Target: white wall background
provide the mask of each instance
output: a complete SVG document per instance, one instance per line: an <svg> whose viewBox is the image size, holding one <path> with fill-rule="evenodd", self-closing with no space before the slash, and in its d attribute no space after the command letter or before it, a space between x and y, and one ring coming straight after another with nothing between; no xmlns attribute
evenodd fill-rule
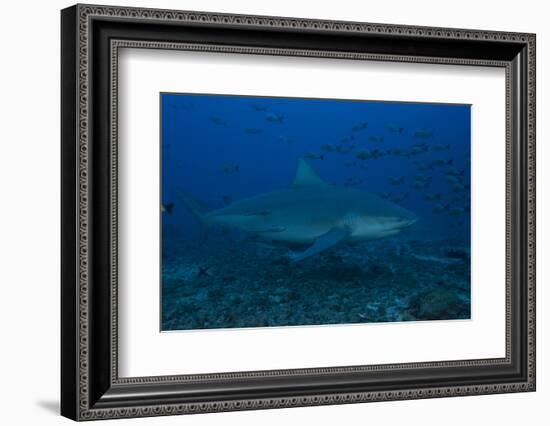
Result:
<svg viewBox="0 0 550 426"><path fill-rule="evenodd" d="M66 1L52 0L47 2L29 1L2 4L0 87L0 183L2 202L0 206L0 397L2 425L26 424L31 425L69 424L68 420L58 416L59 392L59 47L59 9L73 4ZM113 1L103 0L102 4L111 4L252 14L258 14L405 24L533 32L537 33L538 157L538 221L538 391L534 393L351 405L202 415L148 419L118 420L119 424L161 424L216 425L351 424L461 425L492 423L502 425L547 424L550 395L550 339L549 292L546 287L550 272L550 238L547 219L550 213L550 168L544 169L550 159L550 151L545 143L549 130L545 119L550 113L548 82L550 71L550 28L547 24L545 2L538 0L511 1L507 0L445 2L434 0L367 2L340 0L336 2L281 0L269 2L246 0L151 0Z"/></svg>

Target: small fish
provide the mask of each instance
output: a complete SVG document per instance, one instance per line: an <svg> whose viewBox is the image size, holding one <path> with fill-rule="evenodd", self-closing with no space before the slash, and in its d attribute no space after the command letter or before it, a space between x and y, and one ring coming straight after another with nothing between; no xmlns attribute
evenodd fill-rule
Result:
<svg viewBox="0 0 550 426"><path fill-rule="evenodd" d="M448 166L443 172L445 175L450 176L464 176L464 170L458 170L453 166Z"/></svg>
<svg viewBox="0 0 550 426"><path fill-rule="evenodd" d="M423 161L419 160L414 160L413 163L416 168L416 170L421 171L425 171L430 169L430 166Z"/></svg>
<svg viewBox="0 0 550 426"><path fill-rule="evenodd" d="M346 154L352 151L355 147L356 146L351 145L343 146L345 145L341 145L336 147L336 151L342 154Z"/></svg>
<svg viewBox="0 0 550 426"><path fill-rule="evenodd" d="M404 130L404 128L396 123L394 122L393 122L386 123L385 128L385 129L391 132L402 134Z"/></svg>
<svg viewBox="0 0 550 426"><path fill-rule="evenodd" d="M195 102L189 101L181 101L183 102L178 102L177 105L173 105L173 108L180 110L189 109L193 108L195 106Z"/></svg>
<svg viewBox="0 0 550 426"><path fill-rule="evenodd" d="M455 208L450 209L450 214L453 216L458 216L463 214L467 211L466 210L465 208L453 207Z"/></svg>
<svg viewBox="0 0 550 426"><path fill-rule="evenodd" d="M408 151L409 156L415 156L423 153L427 151L429 151L428 150L427 146L421 145L413 145L409 151L409 153Z"/></svg>
<svg viewBox="0 0 550 426"><path fill-rule="evenodd" d="M419 163L416 167L418 171L425 171L432 170L433 167L431 165L423 163Z"/></svg>
<svg viewBox="0 0 550 426"><path fill-rule="evenodd" d="M399 203L403 201L409 197L409 195L408 193L404 193L402 194L393 196L392 198L391 196L391 201L396 202L394 203Z"/></svg>
<svg viewBox="0 0 550 426"><path fill-rule="evenodd" d="M352 131L356 132L362 130L363 130L368 128L368 122L364 121L362 121L357 123L352 127Z"/></svg>
<svg viewBox="0 0 550 426"><path fill-rule="evenodd" d="M426 194L424 197L425 200L427 201L431 201L440 200L441 198L441 194L437 193L438 194Z"/></svg>
<svg viewBox="0 0 550 426"><path fill-rule="evenodd" d="M390 148L387 152L389 153L387 154L398 156L408 156L408 155L407 151L401 148Z"/></svg>
<svg viewBox="0 0 550 426"><path fill-rule="evenodd" d="M431 148L432 151L446 151L450 150L450 144L433 144Z"/></svg>
<svg viewBox="0 0 550 426"><path fill-rule="evenodd" d="M161 211L162 213L166 213L171 215L175 206L176 205L172 202L165 204L161 204Z"/></svg>
<svg viewBox="0 0 550 426"><path fill-rule="evenodd" d="M429 182L432 180L432 176L428 176L421 174L415 176L415 181L423 183L428 182Z"/></svg>
<svg viewBox="0 0 550 426"><path fill-rule="evenodd" d="M410 146L413 148L417 148L422 150L423 151L428 151L429 148L427 143L423 142L424 143L417 143Z"/></svg>
<svg viewBox="0 0 550 426"><path fill-rule="evenodd" d="M375 159L382 157L386 155L386 153L382 150L380 150L376 149L372 151L372 157Z"/></svg>
<svg viewBox="0 0 550 426"><path fill-rule="evenodd" d="M358 185L363 182L363 180L362 178L354 177L348 177L345 182L344 185L345 186L354 186Z"/></svg>
<svg viewBox="0 0 550 426"><path fill-rule="evenodd" d="M429 187L430 185L430 181L423 182L419 181L415 181L412 187L414 188L412 189L424 189Z"/></svg>
<svg viewBox="0 0 550 426"><path fill-rule="evenodd" d="M223 203L224 205L228 205L232 204L233 200L232 197L225 195L221 198L223 199Z"/></svg>
<svg viewBox="0 0 550 426"><path fill-rule="evenodd" d="M404 183L405 182L405 178L403 176L396 178L398 177L391 177L391 176L387 178L388 183L393 186L399 185Z"/></svg>
<svg viewBox="0 0 550 426"><path fill-rule="evenodd" d="M337 150L337 147L334 146L330 144L323 144L322 146L321 144L321 149L327 152L333 152Z"/></svg>
<svg viewBox="0 0 550 426"><path fill-rule="evenodd" d="M433 132L425 128L420 128L422 129L418 129L414 132L414 136L418 138L425 139L427 139L433 137Z"/></svg>
<svg viewBox="0 0 550 426"><path fill-rule="evenodd" d="M313 160L324 160L324 155L322 154L318 154L313 152L309 152L305 154L306 158Z"/></svg>
<svg viewBox="0 0 550 426"><path fill-rule="evenodd" d="M434 212L437 213L441 213L447 211L449 211L450 207L449 204L444 204L446 205L441 204L437 204L433 209Z"/></svg>
<svg viewBox="0 0 550 426"><path fill-rule="evenodd" d="M436 159L430 161L429 164L432 167L437 166L439 167L453 164L453 159Z"/></svg>
<svg viewBox="0 0 550 426"><path fill-rule="evenodd" d="M221 126L227 126L227 122L225 121L221 118L217 116L211 116L210 119L210 121L214 124Z"/></svg>
<svg viewBox="0 0 550 426"><path fill-rule="evenodd" d="M468 185L461 183L457 183L452 186L452 191L455 192L455 193L464 191L470 188L470 187L469 183Z"/></svg>
<svg viewBox="0 0 550 426"><path fill-rule="evenodd" d="M285 117L284 115L279 115L274 113L270 113L266 115L265 119L269 122L282 124Z"/></svg>
<svg viewBox="0 0 550 426"><path fill-rule="evenodd" d="M356 158L361 160L365 160L373 158L372 153L368 150L362 150L358 152L355 155Z"/></svg>
<svg viewBox="0 0 550 426"><path fill-rule="evenodd" d="M287 144L291 144L292 143L292 139L288 138L290 137L284 136L279 136L278 140Z"/></svg>
<svg viewBox="0 0 550 426"><path fill-rule="evenodd" d="M353 135L351 136L344 137L339 141L343 144L346 144L354 140L355 139Z"/></svg>
<svg viewBox="0 0 550 426"><path fill-rule="evenodd" d="M372 136L372 135L367 139L371 142L382 142L384 141L384 137L382 136Z"/></svg>
<svg viewBox="0 0 550 426"><path fill-rule="evenodd" d="M267 106L259 104L252 104L252 108L256 111L265 111L267 110Z"/></svg>
<svg viewBox="0 0 550 426"><path fill-rule="evenodd" d="M460 183L460 179L456 176L452 175L446 175L445 178L448 182L453 183Z"/></svg>
<svg viewBox="0 0 550 426"><path fill-rule="evenodd" d="M221 167L221 170L225 173L235 173L240 171L240 166L237 164L226 164Z"/></svg>
<svg viewBox="0 0 550 426"><path fill-rule="evenodd" d="M246 134L253 135L261 134L261 129L255 128L246 128L245 131Z"/></svg>

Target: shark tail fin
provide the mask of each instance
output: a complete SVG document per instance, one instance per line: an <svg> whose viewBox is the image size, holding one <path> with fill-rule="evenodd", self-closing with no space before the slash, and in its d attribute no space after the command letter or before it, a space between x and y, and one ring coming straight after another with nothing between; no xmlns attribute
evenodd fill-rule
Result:
<svg viewBox="0 0 550 426"><path fill-rule="evenodd" d="M210 221L207 220L206 214L208 210L207 205L191 196L191 195L179 189L178 188L177 193L194 218L200 223L201 229L200 240L203 241L207 238L211 225Z"/></svg>

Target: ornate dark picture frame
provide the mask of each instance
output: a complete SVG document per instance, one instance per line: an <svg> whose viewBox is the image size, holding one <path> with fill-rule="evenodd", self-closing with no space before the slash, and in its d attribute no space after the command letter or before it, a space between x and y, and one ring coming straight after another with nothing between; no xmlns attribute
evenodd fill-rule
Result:
<svg viewBox="0 0 550 426"><path fill-rule="evenodd" d="M81 5L76 5L61 11L62 89L62 281L61 414L75 420L85 420L376 401L528 391L535 391L535 35L529 34L299 19ZM388 61L503 67L506 71L506 197L506 354L505 358L421 363L353 366L329 366L325 368L151 377L122 378L118 377L117 338L117 55L119 47L174 49Z"/></svg>

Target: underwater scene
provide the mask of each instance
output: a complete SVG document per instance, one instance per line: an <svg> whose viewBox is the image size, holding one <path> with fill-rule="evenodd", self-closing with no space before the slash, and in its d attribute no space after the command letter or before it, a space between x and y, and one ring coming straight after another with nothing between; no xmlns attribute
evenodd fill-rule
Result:
<svg viewBox="0 0 550 426"><path fill-rule="evenodd" d="M198 94L160 93L161 127L161 331L469 319L470 315L470 173L471 105L401 102Z"/></svg>

